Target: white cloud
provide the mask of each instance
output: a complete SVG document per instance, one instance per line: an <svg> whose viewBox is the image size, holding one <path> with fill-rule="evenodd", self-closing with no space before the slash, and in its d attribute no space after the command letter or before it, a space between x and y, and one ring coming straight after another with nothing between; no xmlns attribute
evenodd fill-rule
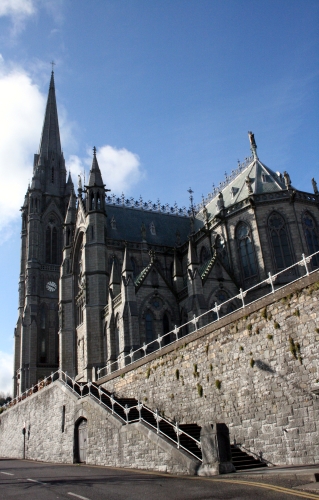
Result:
<svg viewBox="0 0 319 500"><path fill-rule="evenodd" d="M22 69L16 68L8 69L5 65L0 63L0 138L0 173L3 185L2 195L0 199L0 231L9 226L11 222L19 216L19 209L23 203L25 193L27 188L28 182L32 174L32 157L37 150L43 118L45 105L45 98L31 79Z"/></svg>
<svg viewBox="0 0 319 500"><path fill-rule="evenodd" d="M129 151L126 148L118 149L109 145L105 145L97 149L97 157L103 180L106 185L113 193L118 194L122 192L129 194L130 190L141 180L144 178L145 174L141 168L140 159L138 155ZM92 163L92 155L90 150L87 150L88 156L82 159L75 155L70 156L67 162L67 167L70 171L74 182L77 183L77 178L79 174L83 177L83 172L86 171L86 183L88 182L89 170Z"/></svg>
<svg viewBox="0 0 319 500"><path fill-rule="evenodd" d="M12 388L13 366L13 355L0 351L0 391L6 394L9 393L12 395Z"/></svg>
<svg viewBox="0 0 319 500"><path fill-rule="evenodd" d="M36 10L35 8L35 4L34 0L1 0L0 5L0 16L28 16L34 14Z"/></svg>

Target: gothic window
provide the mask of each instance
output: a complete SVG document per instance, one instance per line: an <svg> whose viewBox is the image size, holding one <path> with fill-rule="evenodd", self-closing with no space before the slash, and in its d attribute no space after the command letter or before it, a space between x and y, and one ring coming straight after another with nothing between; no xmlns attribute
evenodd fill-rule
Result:
<svg viewBox="0 0 319 500"><path fill-rule="evenodd" d="M168 316L166 313L163 315L162 324L163 335L167 334L170 330L170 325ZM163 340L163 344L167 346L170 342L170 335L166 335Z"/></svg>
<svg viewBox="0 0 319 500"><path fill-rule="evenodd" d="M237 246L241 265L243 274L245 279L257 274L256 261L254 248L250 228L245 223L241 222L236 229L236 234Z"/></svg>
<svg viewBox="0 0 319 500"><path fill-rule="evenodd" d="M217 254L219 258L222 262L227 268L229 267L229 263L228 256L226 248L226 244L224 239L222 236L218 236L216 240L215 246Z"/></svg>
<svg viewBox="0 0 319 500"><path fill-rule="evenodd" d="M288 234L288 230L286 226L285 222L282 216L277 212L273 212L269 217L268 224L275 262L277 272L278 271L284 269L292 265L293 261L292 254L289 242Z"/></svg>
<svg viewBox="0 0 319 500"><path fill-rule="evenodd" d="M303 215L303 219L302 219L305 237L307 244L308 251L309 255L319 251L319 243L318 230L315 221L308 211ZM312 258L312 263L315 267L319 266L319 256L317 255Z"/></svg>
<svg viewBox="0 0 319 500"><path fill-rule="evenodd" d="M152 235L156 235L156 231L155 226L153 222L151 222L150 227L150 232Z"/></svg>
<svg viewBox="0 0 319 500"><path fill-rule="evenodd" d="M40 321L39 342L39 362L42 363L46 363L46 312L46 308L44 304L42 304L40 311Z"/></svg>
<svg viewBox="0 0 319 500"><path fill-rule="evenodd" d="M95 210L95 202L94 193L91 193L90 200L91 200L90 207L91 210Z"/></svg>
<svg viewBox="0 0 319 500"><path fill-rule="evenodd" d="M120 353L120 330L119 319L119 315L117 314L115 321L115 356L118 357Z"/></svg>
<svg viewBox="0 0 319 500"><path fill-rule="evenodd" d="M70 236L71 232L70 228L67 228L66 235L66 244L67 246L70 245Z"/></svg>
<svg viewBox="0 0 319 500"><path fill-rule="evenodd" d="M100 195L101 194L97 193L97 210L100 210L101 208L101 202Z"/></svg>
<svg viewBox="0 0 319 500"><path fill-rule="evenodd" d="M145 340L146 344L148 344L154 340L154 324L153 315L148 311L145 315Z"/></svg>
<svg viewBox="0 0 319 500"><path fill-rule="evenodd" d="M183 308L181 312L181 324L184 325L180 330L180 336L184 336L188 334L189 332L189 325L184 323L188 323L188 315L185 309Z"/></svg>
<svg viewBox="0 0 319 500"><path fill-rule="evenodd" d="M46 233L46 263L53 264L58 264L58 236L57 229L54 224L54 221L47 226Z"/></svg>
<svg viewBox="0 0 319 500"><path fill-rule="evenodd" d="M209 258L209 254L207 249L204 245L201 249L200 254L200 263L202 264L206 262Z"/></svg>
<svg viewBox="0 0 319 500"><path fill-rule="evenodd" d="M116 221L114 216L113 214L111 221L111 228L113 229L117 229L116 225Z"/></svg>

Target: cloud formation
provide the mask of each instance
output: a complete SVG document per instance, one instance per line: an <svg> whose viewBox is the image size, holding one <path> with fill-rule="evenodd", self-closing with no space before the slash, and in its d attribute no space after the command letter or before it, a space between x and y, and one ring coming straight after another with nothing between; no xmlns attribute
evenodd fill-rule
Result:
<svg viewBox="0 0 319 500"><path fill-rule="evenodd" d="M18 220L20 216L19 210L23 203L28 183L32 176L33 156L37 151L40 138L45 109L47 94L42 93L37 85L23 68L6 64L0 55L0 171L0 175L5 188L0 199L0 222L1 242L5 241L11 234L10 230L12 223ZM104 182L114 193L119 194L123 191L127 194L144 176L138 155L131 152L124 148L118 149L109 145L103 145L96 151ZM76 125L69 120L65 109L59 107L61 138L64 150L71 150L76 144L74 136ZM88 180L88 171L92 162L92 154L90 150L84 158L72 154L66 161L67 168L69 168L76 185L78 174L82 174L86 169L86 180Z"/></svg>
<svg viewBox="0 0 319 500"><path fill-rule="evenodd" d="M19 215L19 209L23 203L28 181L32 174L32 157L36 151L35 146L39 141L45 105L45 96L41 94L38 87L22 69L17 67L7 68L1 57L0 62L0 138L0 174L4 187L0 201L0 231L3 232Z"/></svg>
<svg viewBox="0 0 319 500"><path fill-rule="evenodd" d="M13 355L0 351L0 391L6 394L8 393L12 395L12 388L13 366Z"/></svg>
<svg viewBox="0 0 319 500"><path fill-rule="evenodd" d="M112 193L119 194L123 192L128 195L130 191L140 180L144 178L145 174L141 168L140 159L138 155L129 151L125 148L118 149L109 145L103 145L97 149L97 157L103 180L107 188L111 189ZM70 171L74 182L77 183L78 174L82 176L85 170L86 182L88 182L89 170L92 163L92 154L89 149L87 152L88 156L82 159L75 155L71 155L67 162L67 167Z"/></svg>

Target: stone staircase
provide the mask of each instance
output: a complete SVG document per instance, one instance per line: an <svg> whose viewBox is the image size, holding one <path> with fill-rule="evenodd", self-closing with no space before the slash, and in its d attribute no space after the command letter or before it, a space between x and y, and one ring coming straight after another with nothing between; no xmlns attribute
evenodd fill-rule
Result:
<svg viewBox="0 0 319 500"><path fill-rule="evenodd" d="M244 451L236 445L232 444L231 447L232 462L236 469L236 471L241 471L258 468L267 467L267 464L259 459L255 458Z"/></svg>
<svg viewBox="0 0 319 500"><path fill-rule="evenodd" d="M129 423L137 422L141 419L137 408L138 402L135 398L118 398L100 386L100 388L91 382L90 389L87 384L73 386L71 382L67 384L80 396L85 396L90 394L98 400L99 400L124 422L128 420L125 410L129 410ZM160 433L177 445L177 437L173 425L171 425L164 420L156 421L153 411L143 405L141 412L141 417L145 424L150 426L156 432L158 428ZM263 467L267 467L267 464L245 452L237 446L232 443L231 448L232 461L237 471L241 471ZM201 460L202 454L200 449L193 440L183 433L180 436L180 445L191 454ZM200 435L201 427L196 424L180 424L179 429L200 442ZM111 397L114 401L112 406Z"/></svg>

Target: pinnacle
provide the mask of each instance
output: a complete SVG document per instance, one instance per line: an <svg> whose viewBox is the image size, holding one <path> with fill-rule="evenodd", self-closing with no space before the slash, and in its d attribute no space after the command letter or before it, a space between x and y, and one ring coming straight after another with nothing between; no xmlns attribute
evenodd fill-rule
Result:
<svg viewBox="0 0 319 500"><path fill-rule="evenodd" d="M50 82L48 97L46 107L44 120L39 150L40 161L44 160L49 158L49 154L61 155L62 153L60 139L59 126L55 92L54 75L52 71Z"/></svg>
<svg viewBox="0 0 319 500"><path fill-rule="evenodd" d="M88 186L91 187L95 186L104 187L100 169L98 163L98 161L96 155L96 148L94 145L93 152L93 157L92 164L89 176L89 179Z"/></svg>

